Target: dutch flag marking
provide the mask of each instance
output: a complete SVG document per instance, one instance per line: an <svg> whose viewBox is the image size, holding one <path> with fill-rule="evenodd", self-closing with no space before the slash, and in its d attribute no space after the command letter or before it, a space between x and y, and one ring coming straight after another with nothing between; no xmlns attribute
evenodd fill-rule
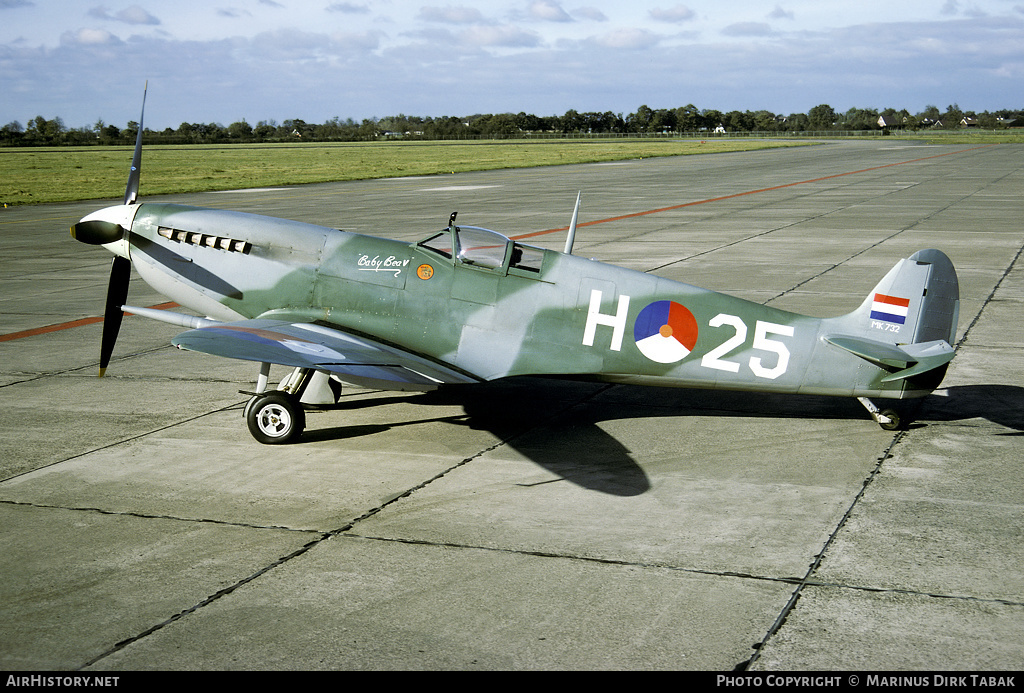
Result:
<svg viewBox="0 0 1024 693"><path fill-rule="evenodd" d="M870 315L871 319L881 320L902 325L904 324L908 315L910 301L907 299L891 296L879 293L874 293Z"/></svg>

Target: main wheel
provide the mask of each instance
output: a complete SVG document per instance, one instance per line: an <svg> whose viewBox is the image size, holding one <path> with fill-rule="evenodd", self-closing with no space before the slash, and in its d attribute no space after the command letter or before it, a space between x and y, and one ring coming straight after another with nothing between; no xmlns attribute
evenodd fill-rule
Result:
<svg viewBox="0 0 1024 693"><path fill-rule="evenodd" d="M273 391L265 394L254 396L247 405L246 421L251 434L258 441L264 444L283 444L292 442L300 436L305 426L304 411L301 404L297 399L282 391Z"/></svg>

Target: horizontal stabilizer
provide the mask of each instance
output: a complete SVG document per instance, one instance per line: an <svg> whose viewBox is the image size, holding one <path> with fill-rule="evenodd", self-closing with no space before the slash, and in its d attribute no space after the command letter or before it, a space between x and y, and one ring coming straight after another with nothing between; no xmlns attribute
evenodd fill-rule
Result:
<svg viewBox="0 0 1024 693"><path fill-rule="evenodd" d="M916 376L933 370L946 365L952 360L955 354L954 348L944 340L907 345L903 350L914 360L907 367L882 379L882 382L891 382Z"/></svg>
<svg viewBox="0 0 1024 693"><path fill-rule="evenodd" d="M907 353L897 346L862 338L847 336L835 336L827 335L823 339L834 345L878 365L900 368L906 368L912 359Z"/></svg>
<svg viewBox="0 0 1024 693"><path fill-rule="evenodd" d="M862 338L842 335L825 335L824 340L831 344L879 366L898 370L883 378L881 382L892 382L922 374L945 365L951 361L955 353L954 348L947 342L943 340L900 346L884 343Z"/></svg>

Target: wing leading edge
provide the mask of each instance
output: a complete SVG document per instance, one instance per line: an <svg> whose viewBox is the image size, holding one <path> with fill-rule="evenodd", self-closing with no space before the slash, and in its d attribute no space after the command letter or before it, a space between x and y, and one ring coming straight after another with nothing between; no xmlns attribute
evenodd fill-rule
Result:
<svg viewBox="0 0 1024 693"><path fill-rule="evenodd" d="M178 348L231 358L325 371L363 381L376 381L421 387L479 382L478 378L436 362L375 340L317 323L262 318L204 326L180 334L171 341Z"/></svg>

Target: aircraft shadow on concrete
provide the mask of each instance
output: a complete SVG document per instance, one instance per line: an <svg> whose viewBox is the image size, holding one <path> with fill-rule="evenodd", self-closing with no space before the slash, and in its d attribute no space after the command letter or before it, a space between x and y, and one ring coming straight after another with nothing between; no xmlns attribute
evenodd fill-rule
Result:
<svg viewBox="0 0 1024 693"><path fill-rule="evenodd" d="M998 435L1018 436L1024 434L1024 388L1009 385L988 384L978 385L953 386L946 389L948 396L932 395L923 399L917 417L920 425L925 425L929 422L950 421L959 421L977 418L981 418L1012 430Z"/></svg>
<svg viewBox="0 0 1024 693"><path fill-rule="evenodd" d="M556 476L580 487L616 496L637 496L651 489L650 479L629 450L599 425L612 420L686 416L822 419L863 421L866 430L875 425L858 402L847 398L655 388L537 378L515 378L477 385L448 387L426 394L346 399L331 410L340 411L379 407L383 413L389 403L410 403L428 406L460 406L465 414L398 422L306 429L302 442L349 439L383 432L396 427L438 422L487 431L513 449ZM947 388L947 395L903 402L885 401L911 420L911 430L936 422L984 418L1012 430L1002 435L1020 435L1024 428L1024 388L1001 385L970 385Z"/></svg>

